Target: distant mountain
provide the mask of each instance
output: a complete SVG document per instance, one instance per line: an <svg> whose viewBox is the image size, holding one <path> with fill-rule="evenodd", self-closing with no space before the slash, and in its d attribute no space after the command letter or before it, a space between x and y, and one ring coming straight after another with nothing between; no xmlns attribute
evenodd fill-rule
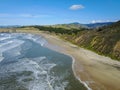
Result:
<svg viewBox="0 0 120 90"><path fill-rule="evenodd" d="M76 22L72 22L74 23L65 24L61 24L51 25L52 27L59 28L71 29L75 29L88 28L96 28L104 26L110 25L114 22L110 22L96 23L87 24L83 24Z"/></svg>
<svg viewBox="0 0 120 90"><path fill-rule="evenodd" d="M2 26L1 24L0 28L10 28L21 27L20 25L10 25Z"/></svg>
<svg viewBox="0 0 120 90"><path fill-rule="evenodd" d="M79 23L79 22L72 22L74 23L70 23L68 24L79 25L84 25Z"/></svg>
<svg viewBox="0 0 120 90"><path fill-rule="evenodd" d="M73 22L75 23L70 23L70 25L81 26L85 27L86 28L96 28L109 25L113 24L115 22L107 22L95 23L86 24L82 24L77 22Z"/></svg>
<svg viewBox="0 0 120 90"><path fill-rule="evenodd" d="M96 28L109 25L113 24L115 22L105 22L101 23L97 23L85 24L83 24L89 28Z"/></svg>

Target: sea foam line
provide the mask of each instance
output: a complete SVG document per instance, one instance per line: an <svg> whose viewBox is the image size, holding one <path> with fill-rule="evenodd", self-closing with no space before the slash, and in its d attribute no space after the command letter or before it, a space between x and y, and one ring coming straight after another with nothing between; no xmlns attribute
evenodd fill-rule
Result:
<svg viewBox="0 0 120 90"><path fill-rule="evenodd" d="M80 79L81 78L76 76L78 75L76 75L74 67L75 63L75 58L71 55L64 53L66 55L72 58L72 70L74 75L77 80L79 80L79 82L83 84L87 89L88 90L92 90L88 85L88 84Z"/></svg>
<svg viewBox="0 0 120 90"><path fill-rule="evenodd" d="M82 81L79 77L77 77L76 73L75 73L74 64L75 64L75 58L72 55L63 52L60 52L61 53L63 54L66 55L72 58L72 71L73 71L73 73L76 79L79 80L80 83L82 83L87 88L87 90L92 90L92 88L90 88L86 82ZM52 49L48 47L47 48ZM44 37L43 37L44 38ZM46 41L47 41L47 40ZM46 46L45 46L46 47ZM53 49L54 50L54 49ZM58 51L59 52L59 51Z"/></svg>
<svg viewBox="0 0 120 90"><path fill-rule="evenodd" d="M78 79L80 83L82 83L87 88L87 90L93 90L88 86L88 84L80 79L79 77L78 78L74 70L75 58L71 55L64 53L63 54L67 55L67 56L70 56L72 58L72 71L73 71L73 73L76 79ZM44 46L44 45L47 41L43 36L42 39L45 40L44 44L40 46ZM50 87L51 87L50 83L49 83ZM41 36L41 35L40 35ZM41 38L41 37L40 38ZM41 44L41 43L40 43ZM51 89L52 89L52 88Z"/></svg>

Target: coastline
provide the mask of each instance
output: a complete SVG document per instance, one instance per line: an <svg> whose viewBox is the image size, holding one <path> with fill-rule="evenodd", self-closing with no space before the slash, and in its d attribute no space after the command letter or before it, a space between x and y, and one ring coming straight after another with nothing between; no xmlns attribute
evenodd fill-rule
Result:
<svg viewBox="0 0 120 90"><path fill-rule="evenodd" d="M57 36L53 35L48 34L50 33L46 33L36 30L37 31L31 30L16 30L16 32L20 33L28 33L37 34L43 36L48 42L49 43L44 46L47 47L58 52L63 53L70 56L73 60L73 64L72 67L74 67L73 70L75 74L76 77L80 80L84 82L93 90L120 90L120 85L119 87L120 79L119 81L120 75L120 70L115 67L115 65L118 66L120 66L120 62L111 60L111 59L107 57L101 56L91 51L86 50L70 43L66 41L61 39ZM90 90L89 88L88 90Z"/></svg>
<svg viewBox="0 0 120 90"><path fill-rule="evenodd" d="M87 85L87 83L86 83L80 79L81 78L77 76L75 71L74 66L75 65L75 60L74 57L71 56L71 55L68 55L69 56L72 58L72 70L73 70L74 75L76 77L76 79L78 79L80 83L82 83L87 88L87 90L92 90L92 88L91 88ZM66 54L67 55L67 54Z"/></svg>
<svg viewBox="0 0 120 90"><path fill-rule="evenodd" d="M91 51L84 49L72 44L71 43L61 39L57 36L56 35L52 35L42 32L40 32L40 36L41 35L45 38L46 38L50 45L46 45L46 47L47 47L58 52L60 52L70 56L74 57L75 60L74 67L75 76L79 79L80 83L82 81L86 83L88 87L92 88L92 90L119 90L120 88L119 86L120 80L119 81L120 75L120 70L116 69L117 68L113 65L120 66L120 62L116 61L113 60L108 57L102 56L99 55ZM108 74L113 74L113 76L111 75ZM118 78L115 78L116 77Z"/></svg>

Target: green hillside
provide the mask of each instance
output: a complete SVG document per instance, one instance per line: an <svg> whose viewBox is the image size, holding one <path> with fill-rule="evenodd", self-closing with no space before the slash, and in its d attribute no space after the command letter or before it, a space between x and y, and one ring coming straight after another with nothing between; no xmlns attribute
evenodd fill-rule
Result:
<svg viewBox="0 0 120 90"><path fill-rule="evenodd" d="M93 29L94 28L98 28L104 26L110 25L115 22L105 22L101 23L103 22L99 23L93 23L85 24L81 24L77 22L73 22L75 23L63 24L49 25L48 28L50 26L54 28L58 28L71 29L76 29L85 28L89 28Z"/></svg>
<svg viewBox="0 0 120 90"><path fill-rule="evenodd" d="M120 21L117 22L111 25L102 27L103 28L94 29L96 30L90 30L89 32L89 30L78 32L77 34L73 35L64 35L64 37L65 39L70 41L82 47L90 49L100 54L107 55L105 56L110 56L112 58L120 60Z"/></svg>
<svg viewBox="0 0 120 90"><path fill-rule="evenodd" d="M71 42L81 47L89 49L98 53L99 54L107 56L111 56L110 57L115 59L120 60L120 21L117 22L110 25L101 27L96 29L90 29L90 30L85 28L73 29L68 29L70 30L63 28L50 27L42 26L35 26L33 27L40 29L38 30L48 31L52 33L56 33L57 34L62 38Z"/></svg>
<svg viewBox="0 0 120 90"><path fill-rule="evenodd" d="M63 24L50 25L51 27L56 28L60 28L69 29L67 30L72 29L79 29L88 27L84 25L76 22L75 23Z"/></svg>

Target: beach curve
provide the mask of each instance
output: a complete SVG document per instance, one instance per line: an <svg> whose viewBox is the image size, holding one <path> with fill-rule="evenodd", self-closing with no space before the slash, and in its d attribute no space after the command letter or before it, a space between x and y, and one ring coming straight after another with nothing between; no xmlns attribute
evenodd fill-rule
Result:
<svg viewBox="0 0 120 90"><path fill-rule="evenodd" d="M49 45L48 44L45 46L51 49L65 54L74 57L75 61L74 67L74 71L76 76L77 77L83 81L86 82L89 87L93 89L91 90L120 90L119 84L120 82L119 77L120 79L120 72L119 68L115 68L120 66L120 62L111 60L111 59L107 57L101 56L95 53L85 49L81 48L66 41L61 39L57 36L56 35L52 35L49 33L43 32L36 30L37 31L33 30L17 30L18 33L27 33L38 34L44 37L48 41Z"/></svg>

